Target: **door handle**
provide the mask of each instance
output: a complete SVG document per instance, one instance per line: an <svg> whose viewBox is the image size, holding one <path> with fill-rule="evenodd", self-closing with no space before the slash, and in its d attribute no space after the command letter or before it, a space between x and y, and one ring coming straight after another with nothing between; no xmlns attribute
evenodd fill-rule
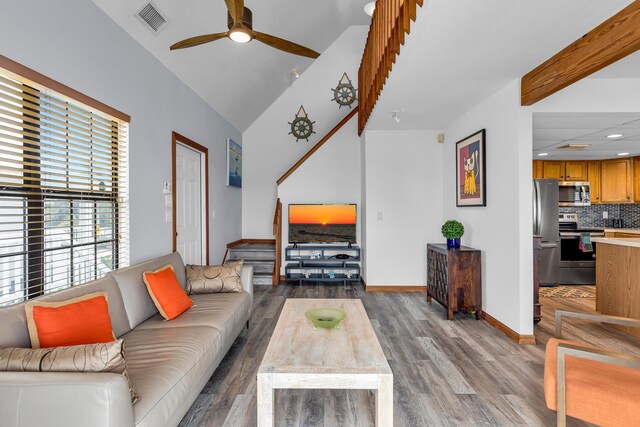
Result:
<svg viewBox="0 0 640 427"><path fill-rule="evenodd" d="M542 242L541 244L541 248L545 249L548 248L554 248L558 247L558 244L554 242Z"/></svg>
<svg viewBox="0 0 640 427"><path fill-rule="evenodd" d="M538 237L540 234L540 183L539 181L535 181L535 185L534 185L536 196L536 208L535 212L536 216L535 221L536 219L536 228L534 232Z"/></svg>

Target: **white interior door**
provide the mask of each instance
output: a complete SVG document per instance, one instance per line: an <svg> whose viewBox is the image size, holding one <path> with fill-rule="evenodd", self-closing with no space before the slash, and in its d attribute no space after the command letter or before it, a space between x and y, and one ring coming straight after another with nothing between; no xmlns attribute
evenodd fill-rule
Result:
<svg viewBox="0 0 640 427"><path fill-rule="evenodd" d="M176 144L176 187L173 191L176 191L176 246L183 259L185 264L192 264L201 265L205 264L203 245L203 232L204 228L203 223L203 170L202 163L204 157L202 153L181 144Z"/></svg>

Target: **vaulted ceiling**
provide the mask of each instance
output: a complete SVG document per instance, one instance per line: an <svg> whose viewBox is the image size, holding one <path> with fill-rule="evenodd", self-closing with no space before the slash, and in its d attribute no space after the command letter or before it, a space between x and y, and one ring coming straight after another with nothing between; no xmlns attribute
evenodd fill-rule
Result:
<svg viewBox="0 0 640 427"><path fill-rule="evenodd" d="M366 129L382 129L393 127L400 129L443 129L453 120L510 82L521 77L571 43L631 3L631 0L482 0L427 0L418 12L418 17L385 86ZM592 77L640 77L640 63L634 55L596 74ZM399 125L393 125L391 114L393 110L401 110Z"/></svg>
<svg viewBox="0 0 640 427"><path fill-rule="evenodd" d="M314 60L285 53L255 41L245 45L238 44L226 39L183 50L169 51L169 46L178 41L192 36L227 31L227 11L224 0L152 0L154 4L167 20L167 24L156 36L134 16L147 4L149 0L94 0L92 1L169 69L239 130L244 131L292 82L291 69L296 68L301 74ZM321 53L349 26L368 24L370 19L363 11L363 7L369 0L271 0L267 1L245 0L245 6L253 11L253 29L301 44Z"/></svg>

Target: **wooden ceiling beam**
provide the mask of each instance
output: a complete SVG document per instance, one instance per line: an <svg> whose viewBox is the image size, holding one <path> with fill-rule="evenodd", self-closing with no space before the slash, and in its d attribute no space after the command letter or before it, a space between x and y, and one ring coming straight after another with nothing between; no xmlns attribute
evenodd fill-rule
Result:
<svg viewBox="0 0 640 427"><path fill-rule="evenodd" d="M536 68L524 76L521 81L521 106L529 106L599 70L635 52L640 50L640 0L635 1L579 39L571 44Z"/></svg>

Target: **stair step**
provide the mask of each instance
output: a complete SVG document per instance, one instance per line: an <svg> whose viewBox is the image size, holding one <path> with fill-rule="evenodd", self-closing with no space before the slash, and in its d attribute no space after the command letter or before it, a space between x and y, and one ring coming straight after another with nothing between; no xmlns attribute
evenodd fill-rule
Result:
<svg viewBox="0 0 640 427"><path fill-rule="evenodd" d="M273 285L272 277L275 261L275 245L272 243L242 243L228 249L227 262L243 259L245 265L252 266L254 270L253 285Z"/></svg>
<svg viewBox="0 0 640 427"><path fill-rule="evenodd" d="M254 273L267 273L271 274L273 271L275 262L274 260L248 259L242 259L244 265L251 266L253 267ZM232 262L242 260L235 258L227 259L227 262Z"/></svg>
<svg viewBox="0 0 640 427"><path fill-rule="evenodd" d="M253 284L256 285L272 285L273 283L271 274L259 273L255 274L254 272L253 280Z"/></svg>
<svg viewBox="0 0 640 427"><path fill-rule="evenodd" d="M264 260L275 260L275 250L251 250L231 248L228 252L228 259L241 259Z"/></svg>

